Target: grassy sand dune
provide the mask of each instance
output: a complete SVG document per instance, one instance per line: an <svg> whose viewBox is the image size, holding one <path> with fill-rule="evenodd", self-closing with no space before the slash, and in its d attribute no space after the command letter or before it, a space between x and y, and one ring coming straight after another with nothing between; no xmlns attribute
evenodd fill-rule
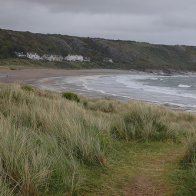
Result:
<svg viewBox="0 0 196 196"><path fill-rule="evenodd" d="M99 195L109 195L113 194L130 195L153 193L160 195L186 194L190 195L195 193L196 149L195 141L196 135L196 116L192 114L172 111L161 107L149 105L139 102L122 103L118 101L105 99L89 99L69 93L61 94L38 90L29 86L11 85L0 84L0 91L0 195Z"/></svg>

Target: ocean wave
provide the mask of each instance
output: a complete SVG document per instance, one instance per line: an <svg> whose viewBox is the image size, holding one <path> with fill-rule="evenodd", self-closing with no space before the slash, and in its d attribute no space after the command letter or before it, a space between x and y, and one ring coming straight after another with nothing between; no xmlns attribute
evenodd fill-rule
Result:
<svg viewBox="0 0 196 196"><path fill-rule="evenodd" d="M150 78L150 80L159 80L159 78L156 78L152 77L154 78Z"/></svg>
<svg viewBox="0 0 196 196"><path fill-rule="evenodd" d="M140 81L142 80L149 79L150 77L145 75L141 76L142 75L136 76L137 75L131 76L131 75L129 76L117 76L116 78L116 82L123 84L126 87L132 89L139 89L145 91L145 92L154 93L169 95L182 97L187 98L191 98L196 99L196 94L192 93L182 92L177 89L178 88L166 87L160 87L147 85ZM186 88L190 87L191 86L186 85L186 87L185 87L185 84L183 87Z"/></svg>
<svg viewBox="0 0 196 196"><path fill-rule="evenodd" d="M183 88L190 88L191 86L190 85L180 84L179 83L178 87Z"/></svg>
<svg viewBox="0 0 196 196"><path fill-rule="evenodd" d="M176 87L167 87L151 85L145 83L145 79L160 80L166 78L157 76L155 77L151 74L147 75L147 74L142 75L142 74L136 75L138 74L131 74L129 75L102 75L80 76L76 77L72 76L66 77L60 77L46 78L38 81L36 85L49 90L65 91L67 87L72 89L72 88L80 92L87 92L87 94L92 94L90 93L96 92L103 95L109 96L113 96L118 98L144 100L142 101L147 101L160 104L164 104L166 103L172 105L176 105L180 107L189 107L195 110L194 99L196 102L196 95L195 90L188 90L188 88L192 86L181 83L174 86ZM68 87L67 84L71 84Z"/></svg>

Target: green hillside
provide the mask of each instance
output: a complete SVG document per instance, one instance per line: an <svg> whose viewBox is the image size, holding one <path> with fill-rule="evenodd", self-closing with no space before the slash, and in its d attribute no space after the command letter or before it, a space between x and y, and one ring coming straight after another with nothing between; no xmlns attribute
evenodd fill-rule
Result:
<svg viewBox="0 0 196 196"><path fill-rule="evenodd" d="M79 54L91 58L91 62L94 67L118 68L127 69L165 69L188 70L196 70L196 47L192 46L185 46L177 45L173 46L165 45L159 45L130 41L110 40L94 38L75 37L56 34L38 34L27 32L20 32L8 30L0 30L0 59L4 59L16 58L15 53L16 51L25 52L35 52L40 55L47 54L52 54L66 56L69 54ZM103 58L111 58L114 62L113 64L103 63ZM57 65L57 67L67 67L67 63L61 63L61 65ZM92 66L84 64L77 67L90 67Z"/></svg>

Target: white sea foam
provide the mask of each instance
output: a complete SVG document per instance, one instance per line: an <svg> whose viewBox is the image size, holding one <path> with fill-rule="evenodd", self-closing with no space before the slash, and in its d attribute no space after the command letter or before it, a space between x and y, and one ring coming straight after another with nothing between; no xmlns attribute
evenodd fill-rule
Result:
<svg viewBox="0 0 196 196"><path fill-rule="evenodd" d="M155 77L149 79L153 80L158 80L158 78L153 78Z"/></svg>
<svg viewBox="0 0 196 196"><path fill-rule="evenodd" d="M181 107L186 108L192 108L196 111L196 90L190 90L191 85L183 84L183 80L183 77L186 78L187 84L189 81L188 76L156 76L152 74L139 74L136 73L128 75L96 75L92 76L62 77L45 78L37 82L37 86L39 86L42 88L50 90L62 91L66 90L68 84L69 89L72 88L78 92L84 92L90 95L94 92L98 93L101 95L112 96L124 99L135 99L147 101L159 104L167 104ZM174 81L182 81L179 85L158 86L157 82L163 85L166 80L168 84L168 82L171 78L173 82ZM150 80L148 79L152 80L151 83L144 82ZM193 81L193 88L194 86L194 78Z"/></svg>
<svg viewBox="0 0 196 196"><path fill-rule="evenodd" d="M145 75L141 76L133 75L135 76L117 76L116 82L118 82L129 88L134 89L140 89L147 92L163 94L176 96L194 98L196 99L196 94L188 93L182 92L184 93L179 92L178 89L176 89L168 87L158 87L156 86L144 85L140 80L150 79L148 78L150 77ZM191 86L185 85L182 87L187 88Z"/></svg>
<svg viewBox="0 0 196 196"><path fill-rule="evenodd" d="M179 84L178 87L183 88L190 88L192 86L181 84Z"/></svg>

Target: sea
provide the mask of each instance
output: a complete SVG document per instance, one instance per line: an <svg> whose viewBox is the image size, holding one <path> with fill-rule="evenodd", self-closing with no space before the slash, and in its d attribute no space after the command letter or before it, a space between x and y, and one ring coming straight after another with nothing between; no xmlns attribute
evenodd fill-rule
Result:
<svg viewBox="0 0 196 196"><path fill-rule="evenodd" d="M162 74L154 74L142 72L131 72L127 74L100 75L82 76L54 77L41 79L36 81L35 85L43 89L58 91L71 91L76 92L80 94L88 96L103 97L109 97L119 99L125 101L132 99L145 101L161 105L172 106L172 107L181 108L184 110L192 111L196 111L196 74L191 73L185 74L164 75Z"/></svg>

